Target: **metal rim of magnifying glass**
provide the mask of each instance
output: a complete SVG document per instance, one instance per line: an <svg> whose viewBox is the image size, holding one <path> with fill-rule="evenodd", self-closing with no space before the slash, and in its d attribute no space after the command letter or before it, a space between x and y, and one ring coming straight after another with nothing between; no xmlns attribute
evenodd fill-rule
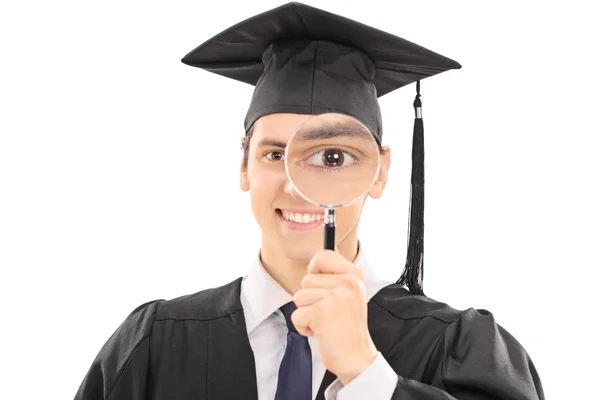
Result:
<svg viewBox="0 0 600 400"><path fill-rule="evenodd" d="M334 205L327 205L318 203L304 195L297 187L293 180L292 181L288 167L287 157L284 160L286 175L294 190L304 199L315 206L322 207L329 209L334 209L346 207L356 202L368 194L368 193L376 181L380 171L381 161L380 155L377 159L377 167L372 181L365 191L354 199L344 204ZM302 126L315 118L327 115L343 115L353 119L364 127L371 135L374 144L377 146L377 143L370 129L360 121L349 115L341 113L325 113L316 115L302 123L291 138L289 139L285 149L284 157L289 153L288 149L292 140L300 130Z"/></svg>

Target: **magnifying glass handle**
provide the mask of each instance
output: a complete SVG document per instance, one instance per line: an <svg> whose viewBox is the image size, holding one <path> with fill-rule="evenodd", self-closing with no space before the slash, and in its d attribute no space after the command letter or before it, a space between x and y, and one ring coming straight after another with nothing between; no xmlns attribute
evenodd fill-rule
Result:
<svg viewBox="0 0 600 400"><path fill-rule="evenodd" d="M325 209L324 230L324 249L335 250L335 209Z"/></svg>

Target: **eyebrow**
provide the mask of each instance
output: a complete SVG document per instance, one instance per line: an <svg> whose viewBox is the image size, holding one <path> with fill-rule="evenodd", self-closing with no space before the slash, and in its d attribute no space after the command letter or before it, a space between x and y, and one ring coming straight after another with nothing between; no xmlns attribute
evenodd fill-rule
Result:
<svg viewBox="0 0 600 400"><path fill-rule="evenodd" d="M271 139L265 138L267 139L263 139L258 143L257 147L264 147L271 146L285 149L287 145L288 144L279 140Z"/></svg>
<svg viewBox="0 0 600 400"><path fill-rule="evenodd" d="M344 137L342 138L357 139L363 141L372 141L372 134L367 130L361 127L353 126L336 126L334 127L320 127L307 130L308 131L301 132L297 135L299 140L319 140ZM265 138L258 142L257 147L276 147L284 149L287 147L287 143L276 139Z"/></svg>
<svg viewBox="0 0 600 400"><path fill-rule="evenodd" d="M372 141L372 136L370 132L361 127L355 126L341 126L333 126L335 127L328 126L313 128L303 132L298 135L298 140L319 140L337 138L344 137L342 138L357 139L364 141Z"/></svg>

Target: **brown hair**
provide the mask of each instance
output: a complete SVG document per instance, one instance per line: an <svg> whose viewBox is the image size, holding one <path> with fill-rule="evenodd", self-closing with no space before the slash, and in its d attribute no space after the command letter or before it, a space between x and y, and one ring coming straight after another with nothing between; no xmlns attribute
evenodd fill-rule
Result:
<svg viewBox="0 0 600 400"><path fill-rule="evenodd" d="M250 128L242 144L241 148L243 151L243 166L245 170L247 170L248 164L249 154L250 142L253 134L254 128L254 123Z"/></svg>

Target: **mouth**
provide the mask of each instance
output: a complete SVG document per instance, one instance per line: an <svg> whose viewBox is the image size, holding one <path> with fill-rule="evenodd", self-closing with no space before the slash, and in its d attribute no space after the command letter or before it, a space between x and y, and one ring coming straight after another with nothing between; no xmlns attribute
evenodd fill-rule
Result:
<svg viewBox="0 0 600 400"><path fill-rule="evenodd" d="M323 224L324 213L323 210L305 210L283 209L276 209L276 212L284 225L290 229L295 230L311 230Z"/></svg>

